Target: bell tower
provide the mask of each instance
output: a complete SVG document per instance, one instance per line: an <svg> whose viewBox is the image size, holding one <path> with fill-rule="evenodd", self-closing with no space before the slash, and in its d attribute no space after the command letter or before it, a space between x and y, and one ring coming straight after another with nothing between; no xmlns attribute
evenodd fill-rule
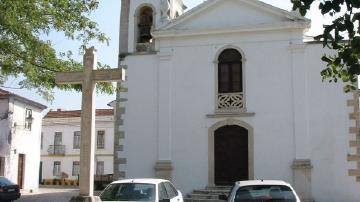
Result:
<svg viewBox="0 0 360 202"><path fill-rule="evenodd" d="M158 27L167 23L171 20L183 14L186 7L181 0L122 0L121 7L120 32L120 44L119 48L120 52L120 56L125 55L129 53L150 53L155 51L155 39L152 38L151 32Z"/></svg>

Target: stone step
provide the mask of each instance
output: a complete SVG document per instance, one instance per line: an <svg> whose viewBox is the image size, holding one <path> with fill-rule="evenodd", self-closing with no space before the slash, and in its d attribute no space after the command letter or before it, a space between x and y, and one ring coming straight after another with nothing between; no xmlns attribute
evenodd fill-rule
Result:
<svg viewBox="0 0 360 202"><path fill-rule="evenodd" d="M233 186L206 186L206 188L204 189L211 190L225 190L230 191L232 187Z"/></svg>
<svg viewBox="0 0 360 202"><path fill-rule="evenodd" d="M199 194L191 193L193 194L189 194L188 197L190 199L210 199L217 200L219 199L219 195L215 194Z"/></svg>
<svg viewBox="0 0 360 202"><path fill-rule="evenodd" d="M223 200L219 200L205 199L196 199L186 198L185 197L184 202L226 202Z"/></svg>
<svg viewBox="0 0 360 202"><path fill-rule="evenodd" d="M229 194L230 190L216 189L211 190L207 189L196 189L198 190L194 190L193 193L196 194L209 194L214 195L227 194L225 195Z"/></svg>

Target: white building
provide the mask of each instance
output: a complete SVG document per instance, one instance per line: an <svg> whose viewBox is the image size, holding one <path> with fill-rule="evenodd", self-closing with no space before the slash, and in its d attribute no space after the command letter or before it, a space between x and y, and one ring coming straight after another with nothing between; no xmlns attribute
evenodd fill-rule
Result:
<svg viewBox="0 0 360 202"><path fill-rule="evenodd" d="M127 90L120 95L128 100L120 104L127 110L123 116L124 124L115 138L125 147L116 156L126 164L116 164L119 176L128 178L139 177L169 177L185 194L208 185L227 185L236 180L257 179L280 179L292 183L304 201L331 202L358 202L360 198L360 136L356 141L354 133L359 133L358 114L351 114L358 105L352 94L344 94L341 84L321 82L320 71L326 67L320 59L328 50L323 49L322 44L304 42L304 33L310 26L310 20L295 14L255 0L208 0L183 14L184 7L181 0L122 0L122 7L120 37L120 47L121 65L127 65Z"/></svg>
<svg viewBox="0 0 360 202"><path fill-rule="evenodd" d="M60 109L56 111L49 111L44 118L42 127L41 162L42 178L43 180L60 179L62 174L66 174L69 179L78 179L79 172L80 150L80 134L81 112L80 110L72 111L64 111ZM96 109L96 142L95 171L94 175L109 175L113 174L113 154L114 114L112 109Z"/></svg>
<svg viewBox="0 0 360 202"><path fill-rule="evenodd" d="M35 191L38 189L39 181L40 149L40 136L41 132L42 112L47 107L39 103L4 90L0 89L0 176L4 176L16 183L23 189L29 191Z"/></svg>

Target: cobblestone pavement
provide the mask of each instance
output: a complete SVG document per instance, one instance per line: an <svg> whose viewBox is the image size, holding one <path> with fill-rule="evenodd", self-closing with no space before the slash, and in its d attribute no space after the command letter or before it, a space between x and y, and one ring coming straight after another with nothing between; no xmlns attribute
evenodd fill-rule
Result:
<svg viewBox="0 0 360 202"><path fill-rule="evenodd" d="M70 197L75 196L79 193L78 189L54 188L41 188L35 193L22 193L22 197L14 202L67 202L72 198Z"/></svg>

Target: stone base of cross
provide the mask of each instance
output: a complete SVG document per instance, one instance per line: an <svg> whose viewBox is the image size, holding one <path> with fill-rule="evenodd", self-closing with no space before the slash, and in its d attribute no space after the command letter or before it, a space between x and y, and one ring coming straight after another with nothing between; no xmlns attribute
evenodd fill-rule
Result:
<svg viewBox="0 0 360 202"><path fill-rule="evenodd" d="M94 173L95 145L95 99L96 93L95 88L97 82L121 82L125 80L125 73L123 68L100 70L96 70L97 64L96 51L94 47L92 47L86 50L83 61L84 67L84 71L57 73L56 76L56 84L82 84L82 99L81 122L81 133L80 156L80 173L79 180L80 196L72 198L72 201L96 201L93 196L94 184Z"/></svg>

